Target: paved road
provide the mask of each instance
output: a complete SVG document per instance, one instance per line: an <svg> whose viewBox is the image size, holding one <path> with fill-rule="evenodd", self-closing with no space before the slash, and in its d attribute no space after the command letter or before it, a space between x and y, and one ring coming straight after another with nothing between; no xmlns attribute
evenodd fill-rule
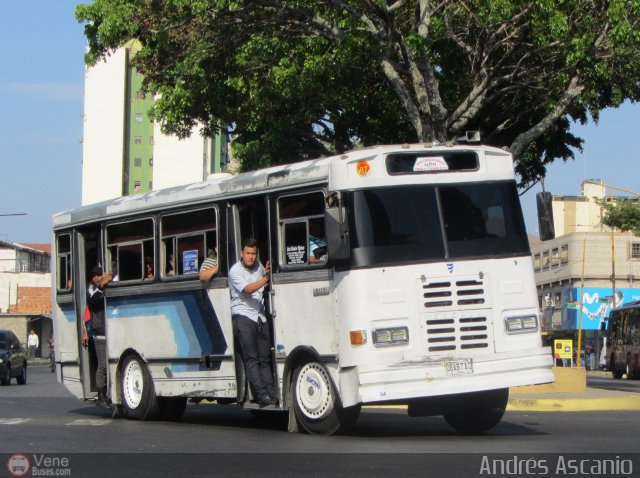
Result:
<svg viewBox="0 0 640 478"><path fill-rule="evenodd" d="M91 405L86 405L71 396L45 367L31 367L26 386L0 387L0 452L25 454L32 461L39 456L71 459L72 476L261 476L367 476L478 476L483 457L518 456L557 461L558 457L578 453L632 453L638 450L636 441L625 439L635 435L640 423L640 414L625 412L577 412L573 413L507 412L502 422L488 434L480 437L458 435L439 417L410 418L400 409L365 409L355 431L347 436L325 437L286 433L283 422L260 420L234 406L190 405L181 422L137 422L113 418ZM10 459L10 455L0 456L0 477L4 471L3 461Z"/></svg>
<svg viewBox="0 0 640 478"><path fill-rule="evenodd" d="M611 372L602 372L587 372L587 385L590 387L619 391L630 392L640 394L640 380L627 380L625 375L623 379L613 379Z"/></svg>

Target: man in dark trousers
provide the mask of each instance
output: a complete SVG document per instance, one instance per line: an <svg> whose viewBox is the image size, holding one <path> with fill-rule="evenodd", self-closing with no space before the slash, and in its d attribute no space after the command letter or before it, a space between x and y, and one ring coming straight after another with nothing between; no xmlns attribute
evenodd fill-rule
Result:
<svg viewBox="0 0 640 478"><path fill-rule="evenodd" d="M257 244L255 240L249 239L243 243L241 254L241 260L232 267L229 273L232 321L234 335L238 342L253 395L261 405L275 404L271 364L270 337L269 325L266 319L262 295L264 288L269 282L269 261L264 268L257 259Z"/></svg>
<svg viewBox="0 0 640 478"><path fill-rule="evenodd" d="M112 280L112 273L103 274L101 267L95 267L91 272L90 282L87 291L87 303L91 316L91 332L97 359L97 366L95 380L96 387L98 391L98 398L96 402L97 406L104 409L110 409L110 402L107 397L107 360L106 351L105 318L104 287ZM89 335L85 333L82 339L84 346L88 345Z"/></svg>

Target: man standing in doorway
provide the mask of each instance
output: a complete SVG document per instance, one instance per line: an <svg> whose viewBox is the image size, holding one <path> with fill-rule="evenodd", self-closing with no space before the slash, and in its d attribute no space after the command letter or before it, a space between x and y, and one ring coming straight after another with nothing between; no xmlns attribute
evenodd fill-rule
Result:
<svg viewBox="0 0 640 478"><path fill-rule="evenodd" d="M91 327L93 343L96 351L97 363L95 382L98 393L98 398L95 404L100 408L109 409L110 405L107 395L107 362L106 351L105 318L104 287L112 280L113 276L111 273L103 274L101 267L95 267L91 272L90 282L87 291L87 303L91 316ZM83 336L82 340L84 345L88 344L89 336Z"/></svg>
<svg viewBox="0 0 640 478"><path fill-rule="evenodd" d="M28 339L27 345L28 345L28 359L34 359L39 346L39 336L35 333L34 329L31 329Z"/></svg>
<svg viewBox="0 0 640 478"><path fill-rule="evenodd" d="M271 366L270 329L266 319L263 298L264 287L269 284L269 261L264 268L257 259L257 242L253 239L248 239L243 244L241 255L241 260L232 267L229 273L233 330L238 343L253 396L257 397L259 404L264 406L275 403Z"/></svg>

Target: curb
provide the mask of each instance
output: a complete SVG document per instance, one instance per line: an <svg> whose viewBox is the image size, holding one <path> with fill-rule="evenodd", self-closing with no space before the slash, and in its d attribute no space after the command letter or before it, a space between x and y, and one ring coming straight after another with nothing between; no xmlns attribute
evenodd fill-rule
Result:
<svg viewBox="0 0 640 478"><path fill-rule="evenodd" d="M627 397L615 397L581 398L570 397L564 398L510 398L507 405L507 411L565 412L577 411L640 410L640 395L634 395Z"/></svg>

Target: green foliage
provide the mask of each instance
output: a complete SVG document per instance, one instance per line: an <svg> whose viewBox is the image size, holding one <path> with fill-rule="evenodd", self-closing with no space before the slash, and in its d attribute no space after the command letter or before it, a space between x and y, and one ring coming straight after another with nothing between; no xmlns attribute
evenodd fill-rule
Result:
<svg viewBox="0 0 640 478"><path fill-rule="evenodd" d="M623 200L619 199L616 203L607 203L603 201L598 201L603 209L603 214L602 223L607 226L624 232L629 231L635 235L640 237L640 203L636 200Z"/></svg>
<svg viewBox="0 0 640 478"><path fill-rule="evenodd" d="M146 90L161 94L152 111L165 132L185 136L199 123L204 134L212 134L221 124L229 125L235 154L246 169L274 163L289 162L374 144L442 140L461 136L467 130L481 130L484 144L511 147L523 186L544 176L547 165L556 160L570 160L583 141L570 133L571 121L598 120L599 110L640 99L640 27L640 0L473 0L442 2L373 2L369 0L234 0L96 0L76 8L76 18L84 24L88 41L87 64L93 64L130 40L137 40L142 47L134 59L137 70L144 74Z"/></svg>

